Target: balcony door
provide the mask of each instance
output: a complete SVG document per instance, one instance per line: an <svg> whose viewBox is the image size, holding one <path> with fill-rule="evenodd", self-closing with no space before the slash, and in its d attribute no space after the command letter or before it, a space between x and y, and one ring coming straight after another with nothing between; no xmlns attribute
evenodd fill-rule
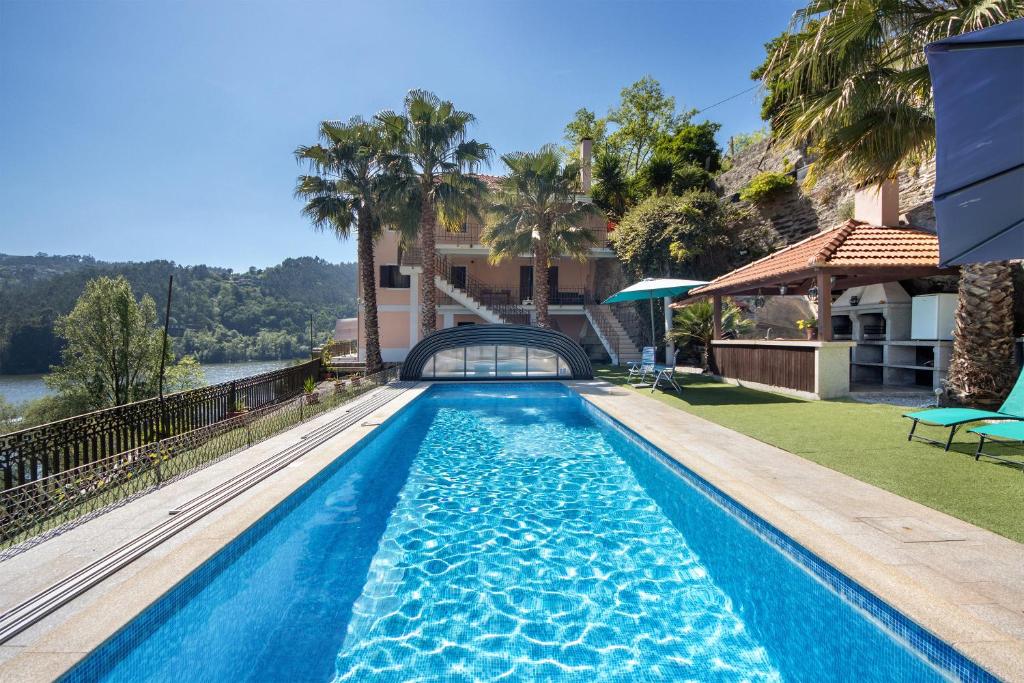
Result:
<svg viewBox="0 0 1024 683"><path fill-rule="evenodd" d="M527 300L532 300L533 296L533 266L520 266L519 298L520 302Z"/></svg>
<svg viewBox="0 0 1024 683"><path fill-rule="evenodd" d="M520 282L519 287L520 301L528 299L533 300L533 266L520 266ZM557 303L558 284L559 280L557 266L549 267L548 275L549 297L551 303Z"/></svg>
<svg viewBox="0 0 1024 683"><path fill-rule="evenodd" d="M455 287L462 290L466 290L467 274L467 266L458 266L454 265L450 267L450 283Z"/></svg>

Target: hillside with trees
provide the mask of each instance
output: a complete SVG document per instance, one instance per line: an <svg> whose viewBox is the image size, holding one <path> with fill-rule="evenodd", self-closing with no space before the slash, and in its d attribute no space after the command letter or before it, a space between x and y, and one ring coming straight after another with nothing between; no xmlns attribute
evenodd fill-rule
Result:
<svg viewBox="0 0 1024 683"><path fill-rule="evenodd" d="M179 356L193 355L201 362L284 359L295 358L308 352L310 314L314 320L314 333L317 343L333 329L335 318L356 315L356 267L354 263L333 264L317 257L287 259L277 266L240 272L206 265L182 266L166 261L116 263L100 261L88 256L16 256L0 254L0 373L7 374L46 372L60 360L61 344L53 328L58 316L69 313L91 278L124 276L138 296L149 295L156 302L162 322L168 276L174 274L174 293L171 320L174 349Z"/></svg>

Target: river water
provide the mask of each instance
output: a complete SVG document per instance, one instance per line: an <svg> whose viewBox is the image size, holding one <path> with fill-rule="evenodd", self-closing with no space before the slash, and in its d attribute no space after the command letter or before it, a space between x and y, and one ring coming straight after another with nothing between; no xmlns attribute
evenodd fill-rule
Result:
<svg viewBox="0 0 1024 683"><path fill-rule="evenodd" d="M203 364L202 368L206 384L215 384L274 370L294 364L296 360L273 360L269 361L248 361L244 362ZM0 375L0 394L8 403L16 404L41 398L53 392L44 383L42 374L31 374L29 375Z"/></svg>

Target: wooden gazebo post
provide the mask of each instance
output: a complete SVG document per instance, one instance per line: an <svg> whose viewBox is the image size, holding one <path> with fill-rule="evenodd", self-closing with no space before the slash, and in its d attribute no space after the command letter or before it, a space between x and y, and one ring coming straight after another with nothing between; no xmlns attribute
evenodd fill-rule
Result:
<svg viewBox="0 0 1024 683"><path fill-rule="evenodd" d="M831 277L827 272L822 269L817 269L817 276L818 304L818 338L822 341L832 341L831 302Z"/></svg>

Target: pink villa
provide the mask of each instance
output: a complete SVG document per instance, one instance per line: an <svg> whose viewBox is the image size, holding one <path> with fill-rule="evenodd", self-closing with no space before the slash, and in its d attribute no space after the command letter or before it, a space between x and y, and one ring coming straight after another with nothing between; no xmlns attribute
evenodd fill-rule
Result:
<svg viewBox="0 0 1024 683"><path fill-rule="evenodd" d="M488 261L489 248L481 242L482 223L470 219L456 233L437 227L437 329L480 323L535 323L536 311L533 301L533 262L528 253L495 265ZM608 224L596 217L583 226L594 234L594 244L585 262L566 257L553 260L549 272L551 325L583 345L593 358L618 363L640 357L636 343L627 331L632 324L627 312L600 305L598 301L614 292L621 276L618 263L608 244ZM397 233L388 229L376 244L375 259L378 310L382 356L385 362L401 362L420 337L420 283L422 260L418 249L401 250ZM586 195L590 190L589 140L582 147L583 157L581 184ZM360 315L358 330L360 360L364 360L365 324ZM490 185L497 183L499 177L480 175Z"/></svg>

